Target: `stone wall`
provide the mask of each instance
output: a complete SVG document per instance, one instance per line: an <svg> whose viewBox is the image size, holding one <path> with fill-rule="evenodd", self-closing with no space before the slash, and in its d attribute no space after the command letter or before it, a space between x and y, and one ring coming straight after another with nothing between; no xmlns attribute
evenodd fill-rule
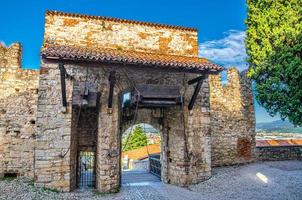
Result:
<svg viewBox="0 0 302 200"><path fill-rule="evenodd" d="M37 132L35 150L35 184L38 186L43 186L57 189L63 191L69 191L71 186L70 183L70 170L72 161L70 157L71 147L71 139L73 136L71 131L72 127L72 105L68 104L66 108L62 107L62 95L60 83L60 72L57 65L42 63L40 71L37 114ZM72 80L68 79L66 80L67 92L67 98L68 102L71 102L72 96Z"/></svg>
<svg viewBox="0 0 302 200"><path fill-rule="evenodd" d="M253 161L254 155L254 115L251 88L248 80L234 69L228 70L228 85L222 86L219 75L210 75L209 80L205 79L193 110L189 111L187 107L195 86L188 86L186 82L198 75L163 71L159 69L112 66L88 64L90 65L66 63L65 67L71 78L66 79L68 104L66 108L62 106L59 63L43 60L40 75L37 71L20 69L20 61L21 49L19 44L15 44L8 48L1 48L1 99L0 128L1 175L8 172L34 177L36 185L67 191L76 188L76 173L77 151L82 150L91 150L96 151L96 159L97 187L101 192L118 191L120 184L120 152L121 134L132 122L133 110L128 113L128 121L123 118L125 114L121 107L120 95L129 89L134 84L148 84L179 85L185 100L184 105L165 109L139 109L135 123L149 123L162 132L162 180L167 183L183 186L200 182L211 176L211 166L235 164ZM79 109L72 106L73 86L75 82L87 81L96 84L97 88L101 95L97 109L83 109L78 119ZM117 74L117 83L115 89L112 110L107 107L109 88L108 78L110 70L115 70ZM39 79L39 91L37 96L37 89Z"/></svg>
<svg viewBox="0 0 302 200"><path fill-rule="evenodd" d="M162 130L163 144L162 158L163 162L163 181L177 185L183 186L198 182L210 177L211 162L210 155L210 130L209 87L207 77L198 96L194 109L189 111L187 107L195 86L188 86L187 81L198 76L193 74L173 73L158 69L137 66L132 68L118 65L92 64L66 63L66 69L73 79L68 79L68 105L65 112L61 112L60 80L58 68L58 63L43 59L41 68L42 74L40 78L41 93L39 97L38 108L38 119L39 127L37 143L42 145L38 149L46 155L53 153L35 170L38 177L35 182L44 186L56 188L59 181L65 182L60 190L71 190L74 185L74 167L68 169L66 165L75 163L79 137L76 135L75 114L71 110L73 87L74 81L81 81L86 80L96 84L100 93L96 153L97 189L102 192L117 191L120 185L120 160L121 130L130 124L121 117L125 114L121 109L120 94L136 84L147 84L176 85L180 87L185 100L183 106L178 106L160 111L152 109L147 112L147 120L145 115L139 114L136 121L149 123ZM198 53L197 31L195 29L133 21L55 12L46 12L44 41L43 46L51 45L68 46L95 50L104 48L119 50L197 57ZM117 82L113 98L113 109L108 109L109 84L108 79L110 70L115 70L117 74ZM52 168L57 162L64 166L64 170ZM60 151L67 152L65 156L59 159ZM86 70L90 72L86 77ZM144 111L139 108L139 113Z"/></svg>
<svg viewBox="0 0 302 200"><path fill-rule="evenodd" d="M228 165L244 163L252 161L254 159L255 145L255 121L253 101L253 96L251 86L251 81L246 78L245 72L240 74L235 68L232 68L227 70L227 84L223 84L221 80L221 75L210 75L210 91L211 119L211 136L212 146L211 150L212 160L212 166Z"/></svg>
<svg viewBox="0 0 302 200"><path fill-rule="evenodd" d="M80 138L79 132L82 128L76 124L76 112L72 108L73 83L86 81L96 84L100 97L98 104L98 119L93 126L97 126L96 162L96 188L102 192L114 192L120 189L120 169L121 133L132 123L131 119L134 115L134 110L126 111L121 109L121 94L137 84L175 85L180 87L184 101L183 105L164 109L138 109L136 123L148 123L159 129L162 133L162 180L167 183L183 186L200 182L211 176L211 165L243 163L253 160L254 150L254 118L252 97L249 82L243 75L240 79L238 72L232 68L229 72L229 86L221 86L220 75L211 75L208 80L207 74L193 110L189 111L187 107L192 96L194 87L187 84L188 80L196 78L198 74L190 74L137 66L129 67L118 65L66 62L64 66L71 77L67 81L67 87L68 103L67 108L62 108L59 71L57 61L42 59L38 108L38 120L39 125L37 141L37 151L44 156L42 160L37 160L36 169L36 184L67 191L75 188L76 172L75 167ZM198 56L197 32L193 29L131 21L53 12L47 12L45 25L44 46L51 45L69 46L89 49L99 49L106 48L120 50L186 56ZM109 84L108 78L110 71L116 71L117 82L113 97L113 108L108 108ZM213 108L210 112L210 103Z"/></svg>
<svg viewBox="0 0 302 200"><path fill-rule="evenodd" d="M50 44L63 45L81 47L92 49L107 48L128 51L133 51L148 52L164 54L169 54L191 56L198 56L198 52L197 31L192 29L188 29L180 27L173 27L165 25L160 25L124 20L100 17L87 16L53 12L47 12L46 15L44 41L44 46Z"/></svg>
<svg viewBox="0 0 302 200"><path fill-rule="evenodd" d="M134 80L135 84L150 84L177 85L181 88L181 92L185 97L184 105L162 110L154 109L143 110L139 109L136 123L145 122L150 124L162 131L163 135L163 181L169 183L181 186L185 186L209 178L211 173L210 146L210 125L208 83L206 79L192 111L188 111L187 106L195 87L187 85L187 81L197 76L193 74L175 73L162 73L162 70L149 68L138 68L102 65L101 67L96 65L70 64L65 65L67 72L72 78L68 79L67 89L68 103L66 111L62 108L59 71L56 63L52 63L44 60L42 64L40 83L40 91L38 106L38 118L39 128L36 151L45 156L42 160L36 159L36 184L67 191L73 189L75 185L75 171L74 166L78 144L78 137L75 130L76 112L71 110L73 83L86 80L86 71L88 66L87 82L95 83L100 94L98 120L94 122L97 126L96 162L97 187L99 191L106 192L118 191L120 186L120 163L121 133L130 125L129 121L122 120L122 114L120 97L123 92L127 91L132 84L130 80ZM108 108L109 83L108 79L110 70L116 70L117 82L114 93L112 110ZM67 151L65 157L60 156ZM51 83L57 86L48 85Z"/></svg>
<svg viewBox="0 0 302 200"><path fill-rule="evenodd" d="M302 160L302 146L264 146L258 147L257 145L256 150L256 152L257 160L262 161L271 161L290 160Z"/></svg>
<svg viewBox="0 0 302 200"><path fill-rule="evenodd" d="M1 77L0 88L0 149L1 163L0 174L12 171L21 175L34 176L36 185L66 191L70 191L76 188L77 172L77 158L79 150L96 150L96 188L102 192L115 192L119 190L121 181L121 133L133 123L134 109L127 110L121 109L121 95L138 84L174 85L179 87L184 100L183 104L169 108L155 109L139 109L134 123L149 123L162 132L162 182L185 186L203 181L211 176L211 166L235 164L249 162L254 158L255 137L253 99L250 82L234 69L228 70L228 85L221 85L220 75L204 75L204 80L193 109L189 111L188 106L195 87L187 82L200 75L187 73L173 72L157 68L100 63L70 62L63 60L68 75L66 82L67 106L63 108L60 72L57 61L42 58L40 72L20 69L21 49L19 44L15 44L8 48L0 48ZM132 21L60 13L47 12L43 47L51 44L92 49L108 48L119 50L197 57L198 53L197 33L194 29ZM73 98L75 93L76 83L87 82L95 84L99 97L96 108L81 110L72 104L77 100ZM109 73L115 70L117 82L114 89L112 108L108 108L109 84ZM37 86L39 81L38 95Z"/></svg>
<svg viewBox="0 0 302 200"><path fill-rule="evenodd" d="M6 47L0 44L0 176L11 173L33 177L34 172L33 168L34 156L34 140L36 133L36 111L37 99L38 77L39 71L35 70L30 70L20 69L22 49L20 43L13 43L10 47Z"/></svg>

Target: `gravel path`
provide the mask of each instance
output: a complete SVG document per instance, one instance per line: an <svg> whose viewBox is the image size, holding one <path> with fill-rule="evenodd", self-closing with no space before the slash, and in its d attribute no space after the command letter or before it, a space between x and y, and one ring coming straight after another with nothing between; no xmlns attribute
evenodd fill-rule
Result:
<svg viewBox="0 0 302 200"><path fill-rule="evenodd" d="M163 184L160 182L156 182L140 184L134 184L123 186L120 192L116 194L111 194L107 195L99 194L93 191L78 191L70 193L59 193L41 188L35 188L30 180L24 178L20 178L13 180L4 180L0 181L0 200L7 200L14 199L19 200L29 200L33 199L38 200L54 200L97 199L128 200L167 200L171 199L176 200L217 200L224 199L241 200L245 199L270 200L302 200L302 161L280 161L276 162L269 162L255 163L243 166L235 167L224 167L213 169L213 177L209 180L199 184L186 188L180 188L175 186Z"/></svg>

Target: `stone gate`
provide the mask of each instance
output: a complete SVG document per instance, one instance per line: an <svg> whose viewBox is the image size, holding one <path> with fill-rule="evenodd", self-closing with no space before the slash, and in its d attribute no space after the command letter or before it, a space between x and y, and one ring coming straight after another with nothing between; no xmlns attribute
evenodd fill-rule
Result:
<svg viewBox="0 0 302 200"><path fill-rule="evenodd" d="M121 181L121 133L134 123L148 123L162 132L162 182L183 186L198 183L211 177L211 166L226 165L251 162L254 156L254 115L251 86L244 73L240 75L236 69L228 69L228 86L221 83L219 74L223 68L203 58L198 58L197 30L190 28L109 18L54 12L46 12L44 40L41 52L41 65L39 78L35 77L37 91L27 89L33 96L30 102L24 103L38 106L30 113L24 112L26 106L19 108L12 108L24 113L18 126L22 128L28 124L34 128L29 137L23 138L29 131L22 129L16 134L9 132L12 122L5 119L15 114L4 109L1 113L0 153L4 156L1 162L0 175L11 172L34 177L36 185L67 191L75 190L78 180L78 156L80 151L95 151L96 188L102 192L115 192L119 190ZM27 169L15 168L10 163L17 162L8 149L16 137L20 138L14 150L18 155L22 153L22 143L31 142L28 152L29 160ZM7 74L15 74L10 66L6 64L1 72L1 90L6 80ZM27 122L24 117L34 115L34 123ZM25 94L18 94L13 90L13 98L22 98ZM1 103L6 106L8 97L1 96ZM125 93L130 93L130 99L124 99ZM13 85L18 81L12 78L9 83Z"/></svg>

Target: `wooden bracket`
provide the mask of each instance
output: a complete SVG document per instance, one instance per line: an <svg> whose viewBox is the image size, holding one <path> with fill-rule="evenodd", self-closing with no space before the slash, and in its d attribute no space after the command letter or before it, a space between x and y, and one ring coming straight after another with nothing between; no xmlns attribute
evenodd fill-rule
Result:
<svg viewBox="0 0 302 200"><path fill-rule="evenodd" d="M115 71L111 71L109 77L109 85L110 83L109 93L108 104L108 108L112 108L113 101L114 87L116 83L116 73Z"/></svg>
<svg viewBox="0 0 302 200"><path fill-rule="evenodd" d="M199 81L199 80L203 80L204 78L204 76L200 76L198 77L188 81L188 84L191 85Z"/></svg>
<svg viewBox="0 0 302 200"><path fill-rule="evenodd" d="M197 96L201 88L203 81L203 77L198 77L196 78L191 80L191 83L192 84L196 82L197 82L197 84L195 88L194 92L188 106L188 109L191 110L193 109ZM190 85L189 81L190 82L189 80L188 85L189 83Z"/></svg>
<svg viewBox="0 0 302 200"><path fill-rule="evenodd" d="M66 76L67 72L66 74L66 68L65 70L64 64L65 63L61 62L59 64L60 75L61 81L61 85L62 99L62 103L63 107L67 107L66 91L66 84L65 80Z"/></svg>

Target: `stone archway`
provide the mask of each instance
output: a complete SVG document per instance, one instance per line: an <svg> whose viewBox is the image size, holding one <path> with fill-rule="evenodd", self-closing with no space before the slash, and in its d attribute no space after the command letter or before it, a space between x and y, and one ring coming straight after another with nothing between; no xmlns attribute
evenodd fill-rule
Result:
<svg viewBox="0 0 302 200"><path fill-rule="evenodd" d="M163 167L161 159L162 157L162 133L152 125L145 123L139 123L129 127L126 131L122 133L121 156L121 169L120 173L122 186L133 185L150 184L161 181L161 167ZM138 140L136 139L141 138Z"/></svg>
<svg viewBox="0 0 302 200"><path fill-rule="evenodd" d="M160 138L161 153L160 151L161 169L161 180L164 182L168 182L168 173L167 175L168 163L167 155L168 147L167 134L163 133L165 132L164 127L164 123L163 118L164 120L163 112L164 112L163 108L158 108L150 109L142 108L138 109L136 114L136 118L135 120L130 116L134 116L134 114L135 110L127 108L123 109L122 107L121 111L120 130L120 134L122 134L130 127L136 124L144 124L142 123L148 124L155 128L155 129L159 131L161 139ZM121 173L122 169L120 167L120 175ZM121 156L121 152L120 155L120 160L122 159ZM120 146L122 142L120 139ZM120 147L120 148L122 152L122 148Z"/></svg>

